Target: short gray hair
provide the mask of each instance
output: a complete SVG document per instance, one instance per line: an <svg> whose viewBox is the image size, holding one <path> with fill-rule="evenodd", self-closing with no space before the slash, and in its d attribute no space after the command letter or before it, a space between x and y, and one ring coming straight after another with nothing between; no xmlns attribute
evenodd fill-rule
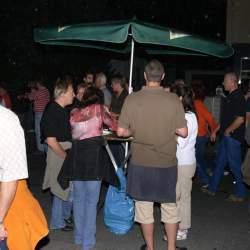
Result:
<svg viewBox="0 0 250 250"><path fill-rule="evenodd" d="M57 79L56 84L55 82L54 94L54 98L57 99L63 94L66 93L70 85L71 87L72 85L72 83L71 82L64 79L59 79L61 78Z"/></svg>
<svg viewBox="0 0 250 250"><path fill-rule="evenodd" d="M161 82L162 78L164 74L164 68L162 64L162 63L155 59L151 60L145 67L146 81L151 82Z"/></svg>

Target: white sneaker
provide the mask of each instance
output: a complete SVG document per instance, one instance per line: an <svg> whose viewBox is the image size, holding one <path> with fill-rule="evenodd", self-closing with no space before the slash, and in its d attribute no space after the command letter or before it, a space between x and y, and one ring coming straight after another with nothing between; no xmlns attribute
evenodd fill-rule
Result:
<svg viewBox="0 0 250 250"><path fill-rule="evenodd" d="M178 229L177 234L177 238L175 239L180 240L185 240L187 239L188 229L182 229L184 230ZM169 240L167 239L167 235L165 234L164 234L163 239L165 241Z"/></svg>
<svg viewBox="0 0 250 250"><path fill-rule="evenodd" d="M186 240L187 239L188 229L182 229L184 230L178 229L177 236L177 240Z"/></svg>

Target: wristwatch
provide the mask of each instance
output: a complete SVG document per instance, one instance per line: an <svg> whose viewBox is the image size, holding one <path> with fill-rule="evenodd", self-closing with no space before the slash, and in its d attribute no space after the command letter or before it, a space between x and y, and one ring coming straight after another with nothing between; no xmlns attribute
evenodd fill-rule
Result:
<svg viewBox="0 0 250 250"><path fill-rule="evenodd" d="M3 225L3 221L0 221L0 226Z"/></svg>

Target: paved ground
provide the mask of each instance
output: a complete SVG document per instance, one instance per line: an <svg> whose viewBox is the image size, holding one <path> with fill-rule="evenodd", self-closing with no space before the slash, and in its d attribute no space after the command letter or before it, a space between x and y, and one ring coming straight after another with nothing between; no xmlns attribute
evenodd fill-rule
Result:
<svg viewBox="0 0 250 250"><path fill-rule="evenodd" d="M189 250L250 250L250 231L249 200L241 204L234 204L226 202L225 199L233 186L231 175L224 177L220 191L215 197L208 197L199 191L199 186L196 182L193 187L192 200L192 227L187 241L178 242L178 245L188 247ZM135 225L133 229L125 236L120 236L110 233L104 226L103 221L102 210L100 210L97 220L97 241L96 250L137 250L144 243L140 231L139 226ZM49 221L51 201L49 192L45 193L41 191L41 186L45 165L45 160L43 156L31 154L34 150L34 139L30 134L27 138L28 159L30 176L30 188L39 201L44 210ZM39 248L41 250L72 250L77 249L73 243L73 234L70 232L64 232L59 231L55 232L51 232L48 238L44 240ZM156 206L156 211L155 215L157 224L155 230L156 250L162 250L166 249L166 244L162 240L163 228L159 221L159 210Z"/></svg>

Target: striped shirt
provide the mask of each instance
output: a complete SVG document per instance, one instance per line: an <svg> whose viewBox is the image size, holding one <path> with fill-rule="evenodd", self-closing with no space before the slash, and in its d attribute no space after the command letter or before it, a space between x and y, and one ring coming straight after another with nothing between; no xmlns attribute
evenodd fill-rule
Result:
<svg viewBox="0 0 250 250"><path fill-rule="evenodd" d="M50 100L50 95L48 89L44 87L42 87L36 90L33 90L29 95L29 99L33 101L34 101L34 109L33 107L34 112L43 112L45 108Z"/></svg>

